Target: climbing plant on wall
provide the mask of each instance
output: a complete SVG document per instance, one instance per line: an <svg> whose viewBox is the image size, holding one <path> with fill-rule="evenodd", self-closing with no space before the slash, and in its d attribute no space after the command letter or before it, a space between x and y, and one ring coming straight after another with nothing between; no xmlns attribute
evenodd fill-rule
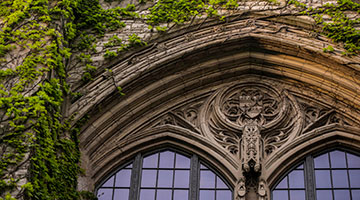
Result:
<svg viewBox="0 0 360 200"><path fill-rule="evenodd" d="M74 116L69 116L67 110L69 104L77 99L81 94L73 92L68 82L68 72L75 58L84 68L80 79L85 83L91 81L93 75L99 70L93 65L91 54L96 52L96 42L104 38L106 34L125 27L124 19L140 19L149 25L149 29L164 32L174 26L180 26L198 17L213 17L219 20L226 20L218 11L229 10L237 10L242 2L234 0L176 0L140 1L138 5L129 4L125 7L115 7L108 9L104 9L97 0L2 0L0 4L0 199L69 199L92 198L88 194L77 191L77 176L83 172L79 166L80 155L78 137L83 120L76 122L72 120ZM360 13L360 5L350 0L338 0L336 4L327 4L314 8L295 0L291 0L281 6L298 11L293 15L305 15L312 16L319 27L318 31L330 38L335 42L343 43L345 49L344 54L351 55L359 54L360 49L360 30L355 28L360 24L360 19L351 18L349 12ZM126 39L115 36L110 37L105 45L104 59L111 59L126 51L147 45L143 38L133 33ZM139 14L136 7L146 3L152 5L147 8L147 14ZM324 51L333 52L333 47L327 47ZM122 94L121 87L116 86L117 90ZM267 2L276 6L276 1ZM116 51L107 49L116 47Z"/></svg>

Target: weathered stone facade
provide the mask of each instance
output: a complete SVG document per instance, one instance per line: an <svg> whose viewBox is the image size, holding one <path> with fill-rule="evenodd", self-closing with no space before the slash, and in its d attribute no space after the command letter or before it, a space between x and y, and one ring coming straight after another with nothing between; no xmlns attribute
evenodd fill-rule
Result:
<svg viewBox="0 0 360 200"><path fill-rule="evenodd" d="M165 34L148 29L146 23L139 19L127 19L125 28L107 35L97 43L96 53L90 55L97 70L92 80L85 83L80 79L84 68L83 63L74 60L70 64L67 81L72 89L82 95L78 100L67 99L66 116L75 116L74 123L86 115L91 117L81 130L80 143L82 158L81 166L86 172L79 179L79 190L95 191L99 184L120 166L134 158L137 154L164 147L175 147L194 154L205 160L224 177L233 190L234 200L271 200L271 190L282 175L307 155L333 147L344 147L356 151L360 151L360 55L348 57L341 54L344 49L342 44L335 44L329 39L313 30L318 28L310 17L292 15L296 11L283 7L284 2L276 6L263 2L247 2L235 10L222 12L226 16L224 21L204 16L195 18L181 26L165 25L171 28ZM105 45L114 34L125 41L134 32L149 45L127 51L112 60L104 59ZM24 165L16 174L25 184L28 165L28 157ZM110 3L102 2L104 9L138 2L122 1ZM152 3L137 6L139 14L145 14ZM326 3L322 1L305 1L315 7ZM322 50L329 45L334 46L335 51L328 53ZM122 87L125 96L119 95L118 86Z"/></svg>
<svg viewBox="0 0 360 200"><path fill-rule="evenodd" d="M91 83L77 87L81 91L86 91L85 95L71 105L70 112L89 113L91 118L80 136L83 159L82 165L86 170L86 175L80 179L80 189L93 190L100 181L120 165L133 157L138 153L165 146L174 146L196 154L208 161L222 174L234 189L234 200L270 199L270 190L281 175L307 154L325 149L331 146L343 146L356 150L360 150L360 77L359 73L360 56L346 57L340 55L341 46L337 46L334 53L324 53L323 48L331 44L330 40L313 32L313 23L309 18L282 16L276 11L268 11L261 13L234 12L229 14L224 22L207 19L200 19L152 39L147 47L112 60L108 63L101 63L101 67L111 69L113 73L106 72L97 75ZM121 96L116 93L116 86L122 86L125 96ZM145 29L139 24L133 23L130 28ZM249 184L250 180L257 184Z"/></svg>

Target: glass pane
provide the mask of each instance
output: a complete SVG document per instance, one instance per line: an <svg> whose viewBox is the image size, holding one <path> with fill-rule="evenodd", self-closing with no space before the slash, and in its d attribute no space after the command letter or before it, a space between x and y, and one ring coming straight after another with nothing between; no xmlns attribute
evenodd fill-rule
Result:
<svg viewBox="0 0 360 200"><path fill-rule="evenodd" d="M97 193L98 200L112 200L112 197L113 189L99 189Z"/></svg>
<svg viewBox="0 0 360 200"><path fill-rule="evenodd" d="M174 190L174 200L188 200L188 190Z"/></svg>
<svg viewBox="0 0 360 200"><path fill-rule="evenodd" d="M353 188L360 188L360 170L349 170L350 182L350 186Z"/></svg>
<svg viewBox="0 0 360 200"><path fill-rule="evenodd" d="M225 183L221 180L221 178L217 176L216 178L217 182L217 184L216 188L228 189L226 188L228 188Z"/></svg>
<svg viewBox="0 0 360 200"><path fill-rule="evenodd" d="M144 158L143 161L143 168L156 168L158 163L158 153L151 155Z"/></svg>
<svg viewBox="0 0 360 200"><path fill-rule="evenodd" d="M316 187L317 188L331 188L330 171L331 170L315 170Z"/></svg>
<svg viewBox="0 0 360 200"><path fill-rule="evenodd" d="M129 198L129 189L115 189L114 196L114 200L128 200Z"/></svg>
<svg viewBox="0 0 360 200"><path fill-rule="evenodd" d="M351 168L360 168L360 157L358 156L356 156L352 154L347 153L348 167Z"/></svg>
<svg viewBox="0 0 360 200"><path fill-rule="evenodd" d="M159 200L171 200L172 198L172 190L157 190L157 195L156 199Z"/></svg>
<svg viewBox="0 0 360 200"><path fill-rule="evenodd" d="M350 194L349 190L334 190L334 200L350 200Z"/></svg>
<svg viewBox="0 0 360 200"><path fill-rule="evenodd" d="M346 168L346 166L345 153L340 151L332 151L331 153L330 151L331 167L334 168Z"/></svg>
<svg viewBox="0 0 360 200"><path fill-rule="evenodd" d="M276 186L276 189L283 189L288 188L287 181L287 177L284 177L282 181Z"/></svg>
<svg viewBox="0 0 360 200"><path fill-rule="evenodd" d="M132 163L127 166L124 168L131 169L133 165L133 164Z"/></svg>
<svg viewBox="0 0 360 200"><path fill-rule="evenodd" d="M176 159L175 168L190 168L190 160L189 158L179 154L176 154Z"/></svg>
<svg viewBox="0 0 360 200"><path fill-rule="evenodd" d="M215 188L215 174L213 172L209 171L204 171L204 170L200 172L200 188Z"/></svg>
<svg viewBox="0 0 360 200"><path fill-rule="evenodd" d="M160 155L160 164L159 168L174 168L174 153L169 151L164 151L166 152L161 152Z"/></svg>
<svg viewBox="0 0 360 200"><path fill-rule="evenodd" d="M292 171L289 175L289 187L292 188L304 188L304 172L299 170L296 170Z"/></svg>
<svg viewBox="0 0 360 200"><path fill-rule="evenodd" d="M113 176L105 182L101 187L114 187L114 176Z"/></svg>
<svg viewBox="0 0 360 200"><path fill-rule="evenodd" d="M155 198L155 190L151 189L141 189L140 192L140 200L154 200Z"/></svg>
<svg viewBox="0 0 360 200"><path fill-rule="evenodd" d="M272 200L289 200L288 197L288 191L286 190L275 190L272 192L273 198Z"/></svg>
<svg viewBox="0 0 360 200"><path fill-rule="evenodd" d="M318 190L316 191L317 199L318 200L332 200L332 191L330 190Z"/></svg>
<svg viewBox="0 0 360 200"><path fill-rule="evenodd" d="M156 180L156 176L157 172L156 170L142 170L141 186L144 187L155 187Z"/></svg>
<svg viewBox="0 0 360 200"><path fill-rule="evenodd" d="M360 199L360 190L352 190L352 198L353 200L357 200Z"/></svg>
<svg viewBox="0 0 360 200"><path fill-rule="evenodd" d="M175 178L174 187L177 188L188 188L189 186L189 171L187 170L175 170Z"/></svg>
<svg viewBox="0 0 360 200"><path fill-rule="evenodd" d="M116 174L116 178L115 187L130 187L131 171L130 169L124 169L120 171Z"/></svg>
<svg viewBox="0 0 360 200"><path fill-rule="evenodd" d="M215 198L215 191L213 190L200 190L200 200L214 200Z"/></svg>
<svg viewBox="0 0 360 200"><path fill-rule="evenodd" d="M217 190L216 193L216 199L219 200L232 200L232 194L230 190Z"/></svg>
<svg viewBox="0 0 360 200"><path fill-rule="evenodd" d="M305 190L290 190L290 200L305 200Z"/></svg>
<svg viewBox="0 0 360 200"><path fill-rule="evenodd" d="M346 170L332 170L333 187L336 188L347 188L349 187L348 183L348 179L347 172Z"/></svg>
<svg viewBox="0 0 360 200"><path fill-rule="evenodd" d="M303 169L303 164L301 165L296 168L297 169Z"/></svg>
<svg viewBox="0 0 360 200"><path fill-rule="evenodd" d="M159 170L158 181L158 187L170 187L170 188L172 187L173 177L173 171L171 170Z"/></svg>
<svg viewBox="0 0 360 200"><path fill-rule="evenodd" d="M315 158L314 159L315 168L329 168L330 166L329 167L328 153L327 153L325 154L324 154Z"/></svg>
<svg viewBox="0 0 360 200"><path fill-rule="evenodd" d="M200 165L200 169L209 169L207 167L201 164Z"/></svg>

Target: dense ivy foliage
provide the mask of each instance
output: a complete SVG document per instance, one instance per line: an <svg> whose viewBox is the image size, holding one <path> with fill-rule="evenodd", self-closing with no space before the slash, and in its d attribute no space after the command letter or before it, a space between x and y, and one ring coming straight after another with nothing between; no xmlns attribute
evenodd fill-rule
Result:
<svg viewBox="0 0 360 200"><path fill-rule="evenodd" d="M199 16L216 16L223 19L218 13L219 8L224 9L236 9L240 0L158 0L149 10L149 14L144 16L137 14L135 5L130 4L123 8L117 7L110 9L103 9L97 0L1 0L0 5L0 162L0 199L13 199L17 198L34 199L79 199L84 195L76 190L77 177L81 172L79 165L80 155L77 136L83 121L79 121L75 126L70 126L73 116L67 116L66 107L69 102L65 99L78 99L82 94L72 92L66 81L70 57L76 53L76 58L83 67L82 82L90 81L98 69L92 65L91 53L96 51L96 41L100 39L107 33L125 27L123 20L137 18L148 23L150 30L154 28L158 31L166 31L169 25L180 25ZM360 31L355 28L360 23L360 19L352 19L348 16L347 11L360 12L360 5L350 0L338 0L336 4L327 4L322 7L312 8L295 0L291 0L287 6L296 5L299 9L299 14L313 16L316 21L322 28L321 32L336 42L341 42L347 50L346 54L357 54L360 50ZM130 34L127 40L122 39L113 34L104 45L105 49L104 57L108 59L118 56L121 52L134 47L139 47L147 45L137 34ZM19 177L16 172L21 168L30 169L30 173L23 177ZM323 51L331 52L335 50L330 46ZM121 87L117 86L118 91L122 94ZM16 189L21 191L12 194ZM87 199L92 197L85 194ZM330 19L324 21L325 16ZM27 184L22 184L24 179Z"/></svg>
<svg viewBox="0 0 360 200"><path fill-rule="evenodd" d="M360 4L349 0L337 0L337 4L328 3L320 7L314 8L308 6L295 0L288 2L304 9L300 13L312 16L315 20L317 24L321 25L323 34L330 38L335 42L343 43L346 50L348 51L342 53L352 55L360 53L360 30L355 28L360 25L360 18L349 17L355 13L360 14ZM329 52L333 52L334 50L332 46L328 46L330 47L324 48L324 51Z"/></svg>

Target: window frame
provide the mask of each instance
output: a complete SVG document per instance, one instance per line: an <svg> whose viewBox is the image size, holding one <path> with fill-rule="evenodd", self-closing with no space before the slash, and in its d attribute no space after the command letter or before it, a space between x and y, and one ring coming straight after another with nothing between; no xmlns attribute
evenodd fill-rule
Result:
<svg viewBox="0 0 360 200"><path fill-rule="evenodd" d="M316 186L315 167L314 158L337 150L352 154L356 156L360 157L360 153L355 151L356 150L346 148L344 147L332 147L330 148L321 150L320 152L313 153L306 156L300 161L299 161L288 170L274 183L270 190L271 196L271 200L275 200L273 198L273 190L274 192L276 186L287 176L300 165L303 164L304 169L304 173L305 195L305 200L317 200L316 193ZM350 184L347 189L349 189L351 194L351 189ZM348 166L346 170L349 170ZM328 168L331 170L334 168ZM290 190L289 188L286 190Z"/></svg>
<svg viewBox="0 0 360 200"><path fill-rule="evenodd" d="M137 153L130 161L125 162L125 164L121 164L118 168L107 176L101 181L95 189L95 194L96 196L100 188L101 190L103 184L116 174L127 166L132 164L131 173L129 192L129 200L139 200L140 198L141 181L142 171L143 159L148 156L166 151L169 151L180 154L189 158L190 160L190 167L188 200L199 200L200 194L200 166L202 165L208 168L211 172L221 179L231 192L231 200L233 200L233 196L234 190L226 179L205 159L200 159L196 154L187 152L173 147L161 147L163 148L154 149L150 151ZM114 195L115 187L112 187L113 191L112 200L114 200ZM217 191L218 189L213 189ZM224 189L219 189L222 190L226 190Z"/></svg>

